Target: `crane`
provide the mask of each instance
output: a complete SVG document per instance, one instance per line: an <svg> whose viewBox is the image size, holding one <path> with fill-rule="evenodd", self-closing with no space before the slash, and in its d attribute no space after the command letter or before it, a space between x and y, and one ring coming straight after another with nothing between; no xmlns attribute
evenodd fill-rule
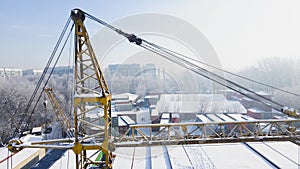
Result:
<svg viewBox="0 0 300 169"><path fill-rule="evenodd" d="M157 124L143 125L132 125L125 133L118 138L111 135L112 126L111 107L112 97L103 73L98 62L88 35L84 22L87 17L96 21L128 39L131 42L145 49L149 50L190 70L215 82L228 88L238 92L243 95L247 95L247 91L253 94L257 97L252 97L253 100L260 101L258 98L266 100L266 106L272 103L278 107L282 105L269 99L259 95L240 85L202 68L196 65L194 60L192 63L189 58L140 38L133 34L129 34L106 23L79 9L75 9L71 11L70 19L73 20L73 25L75 29L74 81L73 114L74 139L69 138L58 140L47 140L29 145L23 143L18 139L12 139L8 145L8 149L13 152L19 152L23 147L68 149L72 149L75 154L76 169L82 168L86 168L91 165L97 165L103 168L113 168L113 152L116 146L127 146L172 144L199 143L199 141L211 143L212 142L228 142L246 140L257 140L257 137L268 139L297 139L299 132L287 130L282 124L291 125L300 121L299 119L293 120L270 120L243 122L224 122L202 123ZM101 113L104 122L103 126L86 121L86 115L96 110ZM230 125L234 126L231 131L219 133L212 131L212 135L204 132L208 128L212 125L216 125L221 126ZM87 151L92 150L101 151L104 156L98 161L94 161L87 156ZM259 127L263 123L272 127L274 126L280 129L280 134L270 132L266 134L262 131L267 127ZM102 131L94 134L87 134L88 127L94 127ZM53 101L60 118L65 119L58 104ZM170 135L171 131L176 131L175 128L182 128L183 133L179 133L175 136ZM168 137L161 131L154 133L152 129L161 127L166 131ZM233 135L238 129L242 138L234 138ZM150 128L150 135L140 130L142 128ZM60 142L67 142L72 144L66 145L51 145ZM130 137L126 134L130 131L136 130L139 135L137 135L133 131ZM95 142L89 138L99 138L100 142ZM202 131L200 136L195 134L197 130ZM194 127L193 131L186 130L190 126ZM247 128L248 124L254 126L253 129ZM51 97L52 90L48 89L48 93Z"/></svg>
<svg viewBox="0 0 300 169"><path fill-rule="evenodd" d="M76 9L71 11L71 17L74 23L75 29L75 70L74 74L75 84L74 106L73 114L74 112L75 136L75 141L73 149L76 155L76 162L81 164L77 168L81 167L82 168L92 163L86 155L86 150L95 150L101 149L105 156L103 161L97 163L103 163L106 168L112 168L112 157L111 144L112 144L110 139L111 135L111 127L112 123L111 118L111 95L103 73L98 62L89 39L89 36L86 29L84 24L85 16L84 12L78 9ZM85 115L89 112L95 109L95 108L99 108L103 110L103 114L104 124L103 133L96 134L94 137L104 134L104 142L100 145L83 145L82 142L88 138L85 137L79 137L79 125L78 127L79 121L82 125L83 134L86 128L89 123L85 119Z"/></svg>
<svg viewBox="0 0 300 169"><path fill-rule="evenodd" d="M55 93L54 93L52 88L46 87L48 88L44 88L44 91L47 95L50 102L52 106L57 119L58 120L67 136L71 138L75 136L74 135L73 125L71 121L66 114L60 104L57 97L56 97Z"/></svg>
<svg viewBox="0 0 300 169"><path fill-rule="evenodd" d="M70 149L74 151L76 159L76 169L82 168L86 168L90 165L95 164L103 167L104 168L112 168L112 152L114 149L111 139L111 127L112 123L111 118L111 95L107 84L94 52L84 23L85 17L85 13L79 9L73 9L71 14L63 31L62 35L59 40L60 41L70 22L70 19L73 20L73 26L75 29L75 52L74 80L75 85L73 101L74 139L67 138L58 141L56 140L45 140L42 145L36 146L45 148L54 147L45 145L46 144L51 144L59 142L72 142L72 146L53 146L57 148ZM94 124L86 121L86 114L95 110L103 112L104 126ZM51 89L45 87L45 90L52 103L56 113L63 122L66 122L66 117L63 112L57 101L56 101ZM11 152L17 152L23 149L17 146L22 144L22 140L15 138L10 140L7 146ZM103 155L102 159L95 161L91 160L87 155L88 150L100 150ZM88 127L96 127L104 132L97 133L93 135L87 135L86 131ZM89 138L100 137L103 141L100 143L89 141ZM71 128L71 124L67 119L67 128ZM14 135L18 135L19 129L17 129ZM44 70L43 76L47 70Z"/></svg>
<svg viewBox="0 0 300 169"><path fill-rule="evenodd" d="M283 107L281 110L283 113L290 117L298 118L299 120L300 116L299 112L296 112L298 111L293 108Z"/></svg>

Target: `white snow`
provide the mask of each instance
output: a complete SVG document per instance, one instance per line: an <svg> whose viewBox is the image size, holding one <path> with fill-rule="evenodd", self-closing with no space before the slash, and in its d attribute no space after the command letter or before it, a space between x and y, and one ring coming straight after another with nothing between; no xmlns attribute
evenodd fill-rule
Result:
<svg viewBox="0 0 300 169"><path fill-rule="evenodd" d="M152 169L171 169L171 165L169 159L166 147L158 146L154 146L152 147L151 148L151 161Z"/></svg>
<svg viewBox="0 0 300 169"><path fill-rule="evenodd" d="M142 169L140 168L147 169L151 169L151 161L150 150L149 152L150 148L147 152L148 147L135 147L133 162L132 169Z"/></svg>
<svg viewBox="0 0 300 169"><path fill-rule="evenodd" d="M210 168L214 168L214 164L210 160L206 153L202 148L201 145L197 144L192 144L194 145L184 145L185 151L186 151L191 162L193 167L196 168L203 168L207 169Z"/></svg>
<svg viewBox="0 0 300 169"><path fill-rule="evenodd" d="M225 143L221 144L212 144L202 145L203 150L204 150L216 168L229 169L250 169L265 168L263 169L271 168L265 160L260 157L241 143Z"/></svg>
<svg viewBox="0 0 300 169"><path fill-rule="evenodd" d="M266 144L262 142L255 142L251 143L247 143L265 157L271 161L276 165L281 168L288 168L292 169L300 167L296 164L298 164L298 147L297 145L295 146L284 143L277 144L279 143L266 143ZM294 143L289 142L292 144Z"/></svg>
<svg viewBox="0 0 300 169"><path fill-rule="evenodd" d="M167 146L167 148L171 164L172 168L175 169L192 169L193 167L183 147L181 146Z"/></svg>
<svg viewBox="0 0 300 169"><path fill-rule="evenodd" d="M27 162L30 158L30 160L35 157L38 156L38 152L41 150L38 148L26 148L15 154L10 158L9 158L1 163L0 164L0 168L3 169L8 167L9 168L14 168L18 166L18 165L26 160ZM0 149L0 158L1 162L3 160L11 154L10 151L8 154L8 149L6 148L2 148L4 149Z"/></svg>
<svg viewBox="0 0 300 169"><path fill-rule="evenodd" d="M119 147L121 148L117 148L115 152L116 156L116 157L113 164L113 168L116 169L127 169L131 168L132 164L132 160L134 155L134 147Z"/></svg>

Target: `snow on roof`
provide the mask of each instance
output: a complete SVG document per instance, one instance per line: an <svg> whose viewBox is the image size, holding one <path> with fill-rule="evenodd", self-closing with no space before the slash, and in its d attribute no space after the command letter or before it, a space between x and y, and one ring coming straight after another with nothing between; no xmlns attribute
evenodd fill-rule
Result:
<svg viewBox="0 0 300 169"><path fill-rule="evenodd" d="M216 114L216 116L217 116L223 120L223 121L230 122L234 121L234 120L225 114Z"/></svg>
<svg viewBox="0 0 300 169"><path fill-rule="evenodd" d="M255 120L255 119L249 116L243 114L239 114L228 113L224 114L204 114L196 115L196 122L220 122L224 121L228 122L237 121L248 121Z"/></svg>
<svg viewBox="0 0 300 169"><path fill-rule="evenodd" d="M135 150L134 161L133 161L131 169L150 169L151 167L151 158L150 151L147 149L150 149L150 147L136 147Z"/></svg>
<svg viewBox="0 0 300 169"><path fill-rule="evenodd" d="M118 125L119 127L126 126L127 126L127 125L123 119L121 119L120 115L118 118Z"/></svg>
<svg viewBox="0 0 300 169"><path fill-rule="evenodd" d="M298 168L299 166L299 162L298 157L299 159L298 152L299 147L295 144L291 144L290 142L254 142L252 143L248 143L251 147L257 150L265 157L271 161L277 166L280 168Z"/></svg>
<svg viewBox="0 0 300 169"><path fill-rule="evenodd" d="M103 117L104 113L102 111L101 113L96 111L93 111L86 113L86 116L85 114L86 118L88 118L95 119Z"/></svg>
<svg viewBox="0 0 300 169"><path fill-rule="evenodd" d="M170 162L169 160L167 151L165 147L159 146L154 146L152 147L151 148L151 160L152 168L155 169L157 168L162 169L170 169Z"/></svg>
<svg viewBox="0 0 300 169"><path fill-rule="evenodd" d="M191 168L217 168L228 169L237 168L235 169L244 168L250 169L265 168L299 168L298 152L299 146L291 142L285 141L281 142L277 142L255 142L243 143L201 144L176 145L172 146L159 146L137 147L117 147L113 153L117 156L116 157L113 162L114 169L134 168L153 169L160 168L164 169ZM67 150L61 158L56 161L50 168L75 168L75 156L73 150ZM25 152L24 150L31 151L31 153L37 151L33 149L25 149L14 155L14 161L21 160L20 157L24 158L25 156L30 154L29 152ZM7 153L7 148L0 148L0 160L6 157ZM7 163L5 162L0 163L0 168L6 168ZM96 151L87 151L88 157ZM96 154L93 158L97 156Z"/></svg>
<svg viewBox="0 0 300 169"><path fill-rule="evenodd" d="M244 118L243 119L241 114L226 114L235 120L238 121L246 121Z"/></svg>
<svg viewBox="0 0 300 169"><path fill-rule="evenodd" d="M276 168L276 166L280 168L297 168L299 164L298 157L298 152L299 146L291 142L253 142L249 143L233 143L211 144L191 144L185 145L163 146L137 147L121 147L116 149L116 157L113 164L114 168L134 168L138 166L143 169L170 168L217 168L228 169L237 168L235 169L244 168L250 169L263 168ZM271 162L277 166L272 165L270 162Z"/></svg>
<svg viewBox="0 0 300 169"><path fill-rule="evenodd" d="M115 158L113 165L114 169L127 169L131 168L132 165L131 160L134 155L135 149L134 147L120 147L116 149L115 153L117 157L118 158Z"/></svg>
<svg viewBox="0 0 300 169"><path fill-rule="evenodd" d="M211 120L210 119L203 115L197 115L196 118L196 122L211 122Z"/></svg>
<svg viewBox="0 0 300 169"><path fill-rule="evenodd" d="M161 117L163 119L169 119L169 113L163 113Z"/></svg>
<svg viewBox="0 0 300 169"><path fill-rule="evenodd" d="M160 122L160 124L168 124L169 122L169 120L167 119L161 119ZM162 128L162 127L161 126L161 128Z"/></svg>
<svg viewBox="0 0 300 169"><path fill-rule="evenodd" d="M77 98L84 98L97 97L101 97L101 95L99 94L93 93L90 93L86 94L75 94L74 97Z"/></svg>
<svg viewBox="0 0 300 169"><path fill-rule="evenodd" d="M166 112L189 113L195 113L199 112L206 113L225 113L223 112L232 113L239 113L246 114L247 110L237 101L230 101L226 99L224 95L220 94L165 94L161 95L160 99L157 104L157 109L159 113Z"/></svg>
<svg viewBox="0 0 300 169"><path fill-rule="evenodd" d="M248 110L254 113L259 113L263 112L263 111L257 108L249 108Z"/></svg>
<svg viewBox="0 0 300 169"><path fill-rule="evenodd" d="M42 131L42 127L33 127L32 132L32 133L41 132Z"/></svg>
<svg viewBox="0 0 300 169"><path fill-rule="evenodd" d="M44 138L42 136L28 135L27 135L22 138L21 139L23 143L35 142L36 141L40 141Z"/></svg>
<svg viewBox="0 0 300 169"><path fill-rule="evenodd" d="M158 99L159 97L159 95L148 95L143 98L147 99Z"/></svg>
<svg viewBox="0 0 300 169"><path fill-rule="evenodd" d="M233 168L237 169L242 168L252 169L263 168L272 168L267 161L251 150L242 143L225 143L223 144L217 144L201 145L201 149L206 153L202 155L204 156L208 156L210 160L211 165L215 167L212 168L232 169ZM200 150L196 150L194 151L198 151Z"/></svg>
<svg viewBox="0 0 300 169"><path fill-rule="evenodd" d="M182 168L191 169L193 168L191 163L189 159L189 156L187 155L183 146L167 146L167 148L171 165L173 169L180 169Z"/></svg>
<svg viewBox="0 0 300 169"><path fill-rule="evenodd" d="M129 93L121 93L123 94L112 95L112 99L115 100L128 100L133 102L137 100L139 97L140 96L135 94Z"/></svg>
<svg viewBox="0 0 300 169"><path fill-rule="evenodd" d="M20 168L20 165L24 166L23 165L27 162L40 155L41 158L45 153L45 149L35 148L27 148L23 149L19 152L15 154L10 158L7 157L11 155L7 148L1 148L0 151L0 161L3 161L0 163L0 167L1 169L8 168ZM11 162L11 158L12 160L14 162Z"/></svg>
<svg viewBox="0 0 300 169"><path fill-rule="evenodd" d="M135 121L133 120L128 116L118 116L119 120L118 118L119 122L119 127L121 123L122 126L125 122L125 125L130 125L135 124Z"/></svg>
<svg viewBox="0 0 300 169"><path fill-rule="evenodd" d="M222 122L223 120L214 114L206 114L207 117L211 119L215 122Z"/></svg>

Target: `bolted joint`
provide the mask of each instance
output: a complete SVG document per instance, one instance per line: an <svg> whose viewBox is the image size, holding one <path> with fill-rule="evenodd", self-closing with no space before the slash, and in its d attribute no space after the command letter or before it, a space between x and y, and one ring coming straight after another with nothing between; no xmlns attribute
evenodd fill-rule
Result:
<svg viewBox="0 0 300 169"><path fill-rule="evenodd" d="M13 153L16 153L22 150L24 148L20 147L15 147L18 145L22 144L23 142L21 140L17 139L12 139L12 141L11 139L7 145L8 150Z"/></svg>
<svg viewBox="0 0 300 169"><path fill-rule="evenodd" d="M137 36L133 34L129 34L127 37L129 41L129 42L133 43L133 42L138 45L141 45L142 43L142 39L138 38Z"/></svg>

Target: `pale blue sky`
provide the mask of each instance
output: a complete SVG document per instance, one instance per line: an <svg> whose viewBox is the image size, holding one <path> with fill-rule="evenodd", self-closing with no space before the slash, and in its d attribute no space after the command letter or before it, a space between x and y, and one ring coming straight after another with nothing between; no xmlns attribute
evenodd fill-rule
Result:
<svg viewBox="0 0 300 169"><path fill-rule="evenodd" d="M282 57L291 57L296 58L300 57L300 1L294 0L281 1L273 0L232 0L228 1L218 0L214 0L200 1L196 0L186 1L172 0L158 1L143 1L139 0L127 1L88 1L70 0L66 1L58 0L47 1L33 0L22 1L2 0L0 3L0 17L1 21L0 34L0 59L1 57L0 67L31 68L43 68L70 13L70 10L76 7L80 8L108 22L112 22L124 17L136 14L145 13L157 13L168 14L182 19L190 23L199 29L208 39L219 56L222 65L226 68L240 68L251 65L264 58L277 56ZM91 26L91 32L94 33L98 28Z"/></svg>

